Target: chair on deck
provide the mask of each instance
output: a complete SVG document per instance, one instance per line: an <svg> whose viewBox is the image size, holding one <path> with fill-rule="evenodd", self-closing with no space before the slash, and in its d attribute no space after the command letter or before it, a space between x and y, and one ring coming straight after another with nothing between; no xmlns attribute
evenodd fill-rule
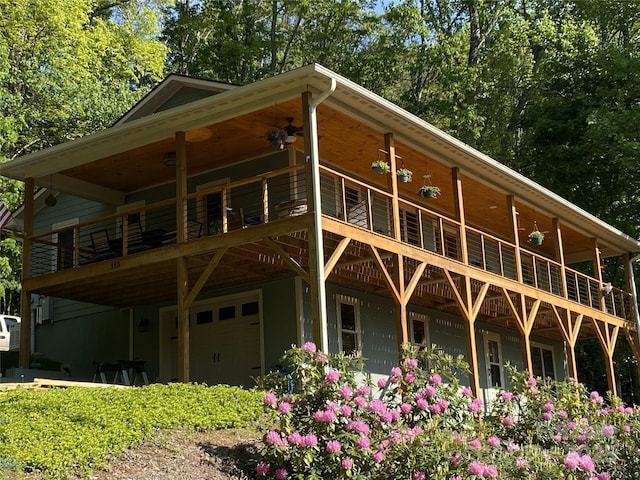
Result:
<svg viewBox="0 0 640 480"><path fill-rule="evenodd" d="M98 261L106 259L112 258L117 255L112 249L107 229L103 229L90 233L91 242L94 253L93 261Z"/></svg>
<svg viewBox="0 0 640 480"><path fill-rule="evenodd" d="M188 220L186 228L187 234L187 240L193 240L201 237L202 232L202 228L203 226L201 222L196 221L192 220Z"/></svg>
<svg viewBox="0 0 640 480"><path fill-rule="evenodd" d="M146 250L152 248L151 246L146 244L144 240L144 237L141 223L139 221L135 222L130 222L128 225L128 240L127 249L128 253L134 253Z"/></svg>

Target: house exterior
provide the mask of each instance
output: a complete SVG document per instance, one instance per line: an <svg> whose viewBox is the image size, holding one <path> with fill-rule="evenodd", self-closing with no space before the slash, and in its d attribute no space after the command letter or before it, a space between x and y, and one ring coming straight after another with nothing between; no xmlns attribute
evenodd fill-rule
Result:
<svg viewBox="0 0 640 480"><path fill-rule="evenodd" d="M314 340L322 350L331 352L361 350L373 375L385 375L397 360L402 343L439 346L450 353L464 355L470 365L469 386L488 400L495 388L505 385L504 364L509 361L539 377L580 378L574 357L578 338L597 337L605 353L610 389L616 391L613 355L618 335L625 334L638 358L638 316L632 264L640 243L551 192L362 87L316 64L248 85L234 86L171 75L109 129L13 160L3 166L2 175L25 181L25 204L20 216L24 233L24 266L20 363L26 369L33 350L66 363L74 376L91 379L97 362L143 359L152 381L192 381L252 386L252 379L276 367L281 354L293 344ZM619 257L624 265L626 284L618 289L602 282L600 265L606 257ZM422 186L439 186L441 194L429 199L417 193ZM371 168L374 160L386 161L391 172L378 174ZM394 172L404 167L413 171L413 181L406 183ZM544 232L544 241L538 246L528 236L533 229Z"/></svg>

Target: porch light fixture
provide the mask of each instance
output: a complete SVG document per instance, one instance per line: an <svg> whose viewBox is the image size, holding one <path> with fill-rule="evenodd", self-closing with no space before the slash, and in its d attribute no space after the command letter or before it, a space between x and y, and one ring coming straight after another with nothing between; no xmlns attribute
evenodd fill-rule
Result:
<svg viewBox="0 0 640 480"><path fill-rule="evenodd" d="M49 207L53 207L57 204L57 200L55 196L53 195L52 190L52 176L50 175L49 195L47 196L45 200L45 204Z"/></svg>
<svg viewBox="0 0 640 480"><path fill-rule="evenodd" d="M176 153L174 152L166 152L163 158L163 161L164 165L169 166L175 166L176 164Z"/></svg>

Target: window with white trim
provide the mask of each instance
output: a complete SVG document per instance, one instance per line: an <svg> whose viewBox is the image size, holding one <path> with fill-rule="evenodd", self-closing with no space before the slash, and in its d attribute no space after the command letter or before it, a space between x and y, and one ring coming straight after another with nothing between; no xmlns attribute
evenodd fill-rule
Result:
<svg viewBox="0 0 640 480"><path fill-rule="evenodd" d="M532 343L531 346L531 352L533 373L534 377L539 377L543 379L549 378L554 379L556 378L555 374L553 349L551 346L542 344Z"/></svg>
<svg viewBox="0 0 640 480"><path fill-rule="evenodd" d="M409 339L411 344L423 348L430 346L429 339L428 318L426 315L413 312L409 312Z"/></svg>
<svg viewBox="0 0 640 480"><path fill-rule="evenodd" d="M358 299L341 295L337 295L337 303L338 345L341 352L348 354L361 350L361 340L359 306Z"/></svg>

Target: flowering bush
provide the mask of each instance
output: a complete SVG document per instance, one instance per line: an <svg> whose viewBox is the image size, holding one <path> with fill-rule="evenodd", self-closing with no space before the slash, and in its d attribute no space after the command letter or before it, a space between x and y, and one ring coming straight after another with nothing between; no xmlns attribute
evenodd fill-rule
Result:
<svg viewBox="0 0 640 480"><path fill-rule="evenodd" d="M598 393L588 394L579 383L541 382L511 369L513 390L500 392L490 413L484 418L481 400L473 396L470 388L461 386L458 379L468 369L464 361L436 350L403 349L401 362L374 386L364 370L362 356L328 355L318 351L312 342L289 350L283 359L290 372L287 389L275 375L263 380L275 388L264 395L264 408L274 416L277 428L266 433L256 473L259 478L294 479L372 479L451 480L496 478L509 479L550 479L592 480L631 479L640 469L638 457L640 413L611 399L607 407Z"/></svg>

